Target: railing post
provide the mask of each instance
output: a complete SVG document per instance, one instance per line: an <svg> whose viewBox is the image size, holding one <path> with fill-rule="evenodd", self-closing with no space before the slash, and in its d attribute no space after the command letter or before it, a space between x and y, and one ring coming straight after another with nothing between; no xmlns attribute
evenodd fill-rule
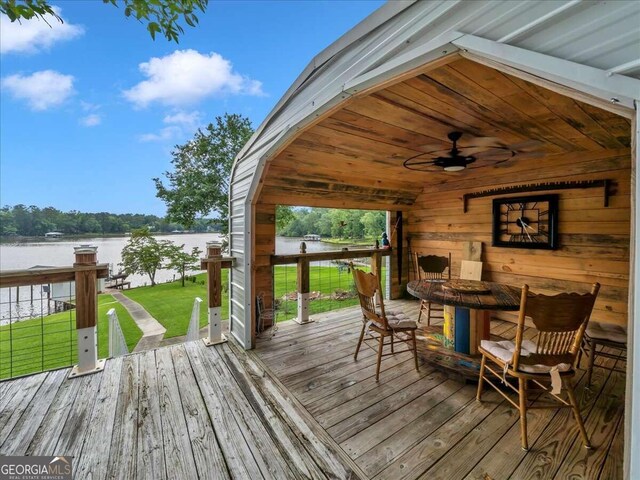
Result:
<svg viewBox="0 0 640 480"><path fill-rule="evenodd" d="M377 304L380 305L382 296L381 285L381 276L382 256L380 251L374 251L371 256L371 272L377 277L380 284L380 289L377 293L376 298Z"/></svg>
<svg viewBox="0 0 640 480"><path fill-rule="evenodd" d="M304 258L300 258L297 263L297 317L295 321L300 324L306 324L312 322L309 318L309 303L310 281L309 275L310 271L310 264L308 260Z"/></svg>
<svg viewBox="0 0 640 480"><path fill-rule="evenodd" d="M226 342L227 338L222 334L221 315L221 298L222 290L221 269L222 249L221 244L214 242L207 242L207 259L215 259L220 261L207 262L206 266L207 274L208 298L208 317L209 321L208 332L208 337L202 339L206 346L210 346Z"/></svg>
<svg viewBox="0 0 640 480"><path fill-rule="evenodd" d="M70 378L90 374L103 370L105 361L103 360L98 361L97 336L96 326L97 322L97 271L93 270L75 271L75 292L78 363L71 371ZM74 247L75 259L74 267L89 266L97 266L97 247L84 245L79 247Z"/></svg>

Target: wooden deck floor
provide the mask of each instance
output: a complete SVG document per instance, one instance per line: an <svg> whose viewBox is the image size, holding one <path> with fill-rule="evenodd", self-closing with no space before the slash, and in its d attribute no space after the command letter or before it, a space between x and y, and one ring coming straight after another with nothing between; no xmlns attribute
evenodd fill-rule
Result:
<svg viewBox="0 0 640 480"><path fill-rule="evenodd" d="M305 422L306 411L299 409L284 390L266 374L258 362L229 344L207 348L200 341L109 360L103 372L71 380L67 379L68 369L58 370L0 383L0 455L70 455L74 457L74 477L80 479L222 479L226 478L245 479L357 478L352 463L314 422Z"/></svg>
<svg viewBox="0 0 640 480"><path fill-rule="evenodd" d="M292 322L281 324L273 339L259 340L256 352L262 361L360 468L366 477L376 479L554 479L576 478L608 480L622 478L624 375L596 367L590 389L585 388L583 371L579 372L577 390L581 408L594 449L583 448L570 410L533 410L528 414L530 452L520 450L519 413L497 394L488 390L481 403L475 402L475 385L466 385L424 364L416 373L410 353L405 353L383 359L380 383L375 383L375 352L365 348L356 363L352 357L361 325L358 307L316 316L314 323L302 326ZM491 333L511 339L515 334L515 325L493 320ZM417 317L418 302L390 302L388 308L401 309Z"/></svg>

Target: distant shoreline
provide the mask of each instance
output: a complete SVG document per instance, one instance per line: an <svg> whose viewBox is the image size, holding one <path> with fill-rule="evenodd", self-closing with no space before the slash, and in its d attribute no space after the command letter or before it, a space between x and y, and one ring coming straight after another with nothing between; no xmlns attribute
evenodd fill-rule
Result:
<svg viewBox="0 0 640 480"><path fill-rule="evenodd" d="M109 234L99 233L85 233L81 234L63 234L63 236L54 238L48 238L43 235L41 236L0 236L0 244L5 243L20 243L39 242L44 241L53 243L57 242L95 238L124 238L129 237L132 233L113 233ZM196 234L211 234L220 235L220 232L183 232L179 233L173 232L151 232L152 235L157 236L178 236Z"/></svg>

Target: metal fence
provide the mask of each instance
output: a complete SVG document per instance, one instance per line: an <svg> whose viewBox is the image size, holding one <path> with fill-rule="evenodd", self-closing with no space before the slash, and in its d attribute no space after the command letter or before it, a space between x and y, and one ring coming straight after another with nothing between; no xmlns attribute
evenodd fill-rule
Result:
<svg viewBox="0 0 640 480"><path fill-rule="evenodd" d="M309 307L311 315L357 305L358 301L349 262L352 262L356 268L371 272L371 257L360 258L316 261L310 262L309 273ZM297 316L297 264L273 266L274 288L273 295L277 321L292 319ZM384 266L381 280L383 291L385 287Z"/></svg>
<svg viewBox="0 0 640 480"><path fill-rule="evenodd" d="M77 360L77 343L74 290L72 281L56 285L54 289L51 284L39 284L20 287L8 287L0 289L0 380L73 365Z"/></svg>

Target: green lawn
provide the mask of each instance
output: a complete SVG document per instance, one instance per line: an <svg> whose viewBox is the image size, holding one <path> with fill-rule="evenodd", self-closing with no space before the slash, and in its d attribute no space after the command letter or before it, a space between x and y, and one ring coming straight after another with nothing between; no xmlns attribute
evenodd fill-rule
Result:
<svg viewBox="0 0 640 480"><path fill-rule="evenodd" d="M352 273L346 269L335 264L310 265L310 292L321 292L321 298L309 301L310 315L347 307L359 304L356 296ZM296 292L297 266L279 266L275 268L274 276L275 288L275 296L279 302L277 319L281 321L293 318L297 315L297 302L292 295ZM330 297L337 292L346 292L352 294L341 300ZM385 278L385 268L382 272L382 286L384 290ZM370 267L357 267L369 272Z"/></svg>
<svg viewBox="0 0 640 480"><path fill-rule="evenodd" d="M151 286L140 287L123 291L124 294L141 305L166 328L165 338L186 335L195 297L200 297L203 301L200 311L200 328L208 324L206 273L195 275L195 282L188 281L184 288L179 281ZM359 302L355 296L341 300L328 298L337 291L353 292L353 275L344 267L340 268L334 263L321 265L311 265L310 270L310 288L312 292L321 292L322 298L310 302L310 313L314 314L355 305ZM296 266L276 266L274 270L275 294L279 301L278 314L278 322L292 318L297 314L296 285ZM222 269L223 290L221 312L222 319L228 319L228 270ZM291 294L292 300L284 300L285 294Z"/></svg>
<svg viewBox="0 0 640 480"><path fill-rule="evenodd" d="M196 282L187 281L186 286L182 287L179 281L152 286L140 287L122 291L126 296L139 303L157 320L167 329L164 338L186 335L195 297L199 297L203 300L200 311L200 327L208 324L206 273L195 275ZM222 319L228 319L228 269L222 269L222 280L223 288L221 313Z"/></svg>
<svg viewBox="0 0 640 480"><path fill-rule="evenodd" d="M0 379L8 378L51 369L73 365L77 362L75 319L75 309L39 318L27 320L0 327ZM125 309L109 295L98 295L98 344L99 358L106 358L108 354L108 322L107 311L115 307L130 352L142 336L142 333Z"/></svg>

